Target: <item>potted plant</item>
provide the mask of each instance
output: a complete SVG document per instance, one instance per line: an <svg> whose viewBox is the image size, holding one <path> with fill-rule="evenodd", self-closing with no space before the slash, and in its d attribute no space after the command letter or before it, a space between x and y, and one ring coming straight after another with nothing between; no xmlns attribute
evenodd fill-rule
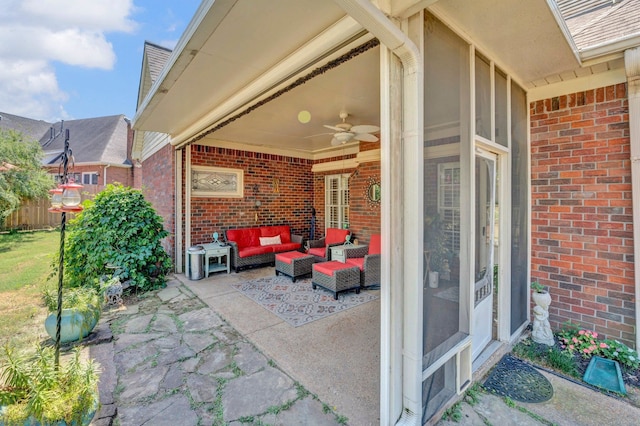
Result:
<svg viewBox="0 0 640 426"><path fill-rule="evenodd" d="M97 323L101 313L102 305L102 299L96 290L91 287L78 287L76 288L65 288L63 291L60 342L65 343L81 340L91 332ZM51 314L45 319L45 328L50 337L54 339L56 335L57 311L57 292L51 288L46 288L43 294L43 300L48 309Z"/></svg>
<svg viewBox="0 0 640 426"><path fill-rule="evenodd" d="M99 367L90 360L86 362L80 362L80 352L76 350L72 357L56 368L53 348L37 346L35 356L18 355L8 344L0 360L0 425L16 425L71 426L88 425L93 417L98 407L98 387Z"/></svg>
<svg viewBox="0 0 640 426"><path fill-rule="evenodd" d="M433 288L438 287L438 282L440 277L448 277L450 273L450 266L449 262L451 251L449 246L449 242L444 230L445 225L441 220L439 214L426 215L425 224L425 244L426 258L429 276L429 286Z"/></svg>
<svg viewBox="0 0 640 426"><path fill-rule="evenodd" d="M546 287L541 284L537 281L533 281L531 284L532 294L532 298L535 304L542 307L547 310L551 302L551 297Z"/></svg>

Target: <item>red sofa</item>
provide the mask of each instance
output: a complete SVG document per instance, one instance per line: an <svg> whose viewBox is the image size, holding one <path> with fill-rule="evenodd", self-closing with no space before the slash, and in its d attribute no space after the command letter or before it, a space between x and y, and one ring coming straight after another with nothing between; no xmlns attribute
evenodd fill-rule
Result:
<svg viewBox="0 0 640 426"><path fill-rule="evenodd" d="M241 269L247 267L268 264L275 265L275 253L298 250L302 247L303 237L291 234L289 225L280 225L278 226L267 226L247 228L230 229L225 232L227 242L231 247L231 266L237 273Z"/></svg>

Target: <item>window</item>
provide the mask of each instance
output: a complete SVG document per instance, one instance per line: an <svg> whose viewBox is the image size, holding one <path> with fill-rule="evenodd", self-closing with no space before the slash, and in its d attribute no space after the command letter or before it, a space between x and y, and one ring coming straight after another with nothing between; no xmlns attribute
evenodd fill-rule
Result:
<svg viewBox="0 0 640 426"><path fill-rule="evenodd" d="M349 226L349 199L348 174L342 174L338 175L330 175L325 177L325 228L343 228L347 229Z"/></svg>
<svg viewBox="0 0 640 426"><path fill-rule="evenodd" d="M82 184L85 185L97 185L98 183L98 173L94 172L89 172L91 173L82 173Z"/></svg>
<svg viewBox="0 0 640 426"><path fill-rule="evenodd" d="M81 174L79 173L68 173L68 177L69 179L73 179L76 182L80 182L81 178ZM56 174L55 176L54 174L54 179L55 183L59 184L62 183L62 175L60 175Z"/></svg>
<svg viewBox="0 0 640 426"><path fill-rule="evenodd" d="M438 165L438 212L443 224L443 228L450 253L457 255L460 250L460 162L453 163L442 163Z"/></svg>

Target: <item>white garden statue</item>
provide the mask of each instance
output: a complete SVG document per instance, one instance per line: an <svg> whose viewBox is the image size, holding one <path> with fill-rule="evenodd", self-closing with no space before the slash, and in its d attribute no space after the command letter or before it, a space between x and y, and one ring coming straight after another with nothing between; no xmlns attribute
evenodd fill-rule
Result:
<svg viewBox="0 0 640 426"><path fill-rule="evenodd" d="M533 310L534 319L533 322L532 341L550 346L555 346L555 341L548 319L550 315L548 311L551 300L550 294L545 290L540 290L539 288L535 288L532 296L536 305ZM536 287L543 287L538 284L534 283Z"/></svg>

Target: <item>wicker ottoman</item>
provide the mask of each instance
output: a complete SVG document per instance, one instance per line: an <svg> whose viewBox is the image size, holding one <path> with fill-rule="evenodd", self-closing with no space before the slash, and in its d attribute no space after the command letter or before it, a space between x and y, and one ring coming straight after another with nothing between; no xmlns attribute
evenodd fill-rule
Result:
<svg viewBox="0 0 640 426"><path fill-rule="evenodd" d="M314 261L314 256L296 251L292 251L281 253L275 255L275 271L276 275L283 274L290 277L294 283L298 277L300 277L311 274L311 268Z"/></svg>
<svg viewBox="0 0 640 426"><path fill-rule="evenodd" d="M321 262L312 265L312 287L316 290L316 286L320 286L334 293L334 299L338 300L338 293L351 290L355 290L358 295L360 291L360 271L357 266L353 266L337 261Z"/></svg>

